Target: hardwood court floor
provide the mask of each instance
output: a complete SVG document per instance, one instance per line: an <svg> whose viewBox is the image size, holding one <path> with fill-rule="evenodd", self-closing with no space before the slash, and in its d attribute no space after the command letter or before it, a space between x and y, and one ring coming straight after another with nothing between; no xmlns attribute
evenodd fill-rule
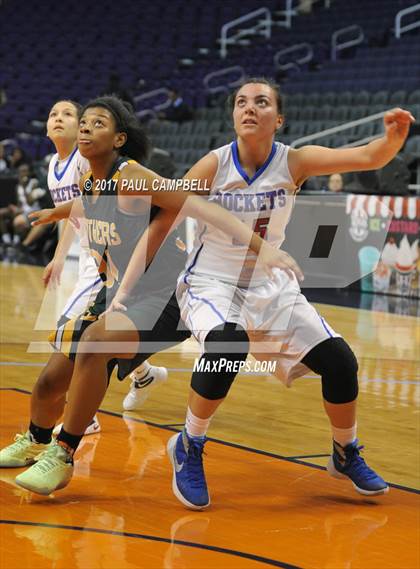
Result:
<svg viewBox="0 0 420 569"><path fill-rule="evenodd" d="M418 399L420 334L416 318L330 306L317 307L332 326L345 336L358 354L360 366L360 394L359 417L360 435L369 463L394 485L387 496L369 499L355 493L350 484L329 478L324 469L330 447L330 434L320 400L319 381L311 376L301 379L288 391L273 378L245 374L238 378L229 397L212 422L205 463L213 504L206 512L189 512L172 496L171 473L165 453L166 441L183 424L191 364L198 351L191 341L180 350L157 355L151 361L170 367L170 380L153 393L140 414L121 415L121 402L129 385L113 380L100 414L102 433L85 439L78 453L75 475L68 487L45 499L13 486L16 469L0 470L1 524L1 567L20 568L155 568L260 567L265 566L315 568L412 569L419 567L419 443ZM30 390L48 355L40 353L27 353L27 342L45 337L45 332L32 332L43 293L40 283L41 270L33 267L0 267L2 357L0 391L1 446L9 443L15 433L26 429Z"/></svg>

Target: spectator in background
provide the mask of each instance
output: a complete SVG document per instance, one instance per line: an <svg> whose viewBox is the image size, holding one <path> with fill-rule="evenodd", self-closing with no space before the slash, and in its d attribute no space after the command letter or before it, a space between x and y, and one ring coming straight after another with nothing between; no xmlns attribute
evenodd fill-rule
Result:
<svg viewBox="0 0 420 569"><path fill-rule="evenodd" d="M173 178L176 170L176 168L170 154L164 150L156 147L154 147L147 162L147 167L157 173L161 176L167 178Z"/></svg>
<svg viewBox="0 0 420 569"><path fill-rule="evenodd" d="M16 170L22 165L30 165L31 161L30 159L23 150L23 149L16 145L10 155L6 157L6 161L8 162L8 166L10 170Z"/></svg>
<svg viewBox="0 0 420 569"><path fill-rule="evenodd" d="M5 89L2 87L0 87L0 107L7 103L7 99L8 101Z"/></svg>
<svg viewBox="0 0 420 569"><path fill-rule="evenodd" d="M3 144L0 143L0 174L8 171L8 165L5 157L5 153Z"/></svg>
<svg viewBox="0 0 420 569"><path fill-rule="evenodd" d="M225 107L226 99L229 92L227 88L222 88L219 90L208 93L206 101L206 106L210 108L219 107Z"/></svg>
<svg viewBox="0 0 420 569"><path fill-rule="evenodd" d="M39 227L32 227L30 222L27 217L30 212L40 209L54 206L49 193L45 189L41 188L38 180L35 176L31 177L32 171L29 165L24 164L18 168L19 179L17 188L18 202L21 207L21 211L13 220L14 233L18 236L22 247L28 248L36 243L47 231L39 231Z"/></svg>
<svg viewBox="0 0 420 569"><path fill-rule="evenodd" d="M314 0L301 0L297 8L298 13L303 14L310 14L312 11Z"/></svg>
<svg viewBox="0 0 420 569"><path fill-rule="evenodd" d="M320 177L310 177L303 183L302 187L303 193L310 192L330 192L339 193L344 191L344 177L340 174L333 174L328 177L318 176Z"/></svg>
<svg viewBox="0 0 420 569"><path fill-rule="evenodd" d="M24 237L20 244L21 253L32 252L36 250L44 249L48 239L49 238L51 243L55 246L57 242L57 230L55 227L49 228L37 226L35 227L29 226L29 230L27 232L27 227L25 228ZM48 191L39 199L40 208L47 208L54 207L54 204ZM39 190L44 192L40 187ZM50 233L50 237L46 235Z"/></svg>
<svg viewBox="0 0 420 569"><path fill-rule="evenodd" d="M120 76L116 73L111 73L109 77L109 81L107 85L103 94L106 95L115 95L119 98L124 102L129 103L134 110L135 106L135 102L129 90L124 87L121 83Z"/></svg>
<svg viewBox="0 0 420 569"><path fill-rule="evenodd" d="M337 193L338 192L342 192L344 188L343 179L342 175L338 173L336 173L329 176L327 186L329 191Z"/></svg>
<svg viewBox="0 0 420 569"><path fill-rule="evenodd" d="M39 181L32 174L31 167L27 164L22 164L18 169L18 180L16 188L17 204L9 204L7 207L0 209L0 229L2 236L2 242L6 245L18 245L30 230L31 226L27 216L32 211L38 210L45 206L42 201L47 192L39 187Z"/></svg>
<svg viewBox="0 0 420 569"><path fill-rule="evenodd" d="M166 109L158 114L158 117L162 119L179 123L193 119L193 114L192 110L189 105L184 102L183 98L179 92L172 88L169 92L169 98L171 102L170 106Z"/></svg>

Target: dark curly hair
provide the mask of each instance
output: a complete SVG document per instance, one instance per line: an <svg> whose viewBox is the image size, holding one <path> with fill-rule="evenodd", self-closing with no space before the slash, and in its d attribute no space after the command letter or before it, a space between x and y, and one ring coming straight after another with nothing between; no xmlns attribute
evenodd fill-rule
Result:
<svg viewBox="0 0 420 569"><path fill-rule="evenodd" d="M119 150L120 154L128 157L140 162L144 162L147 158L149 153L150 147L148 136L139 121L131 105L114 95L105 95L91 100L85 104L82 111L82 116L88 108L97 107L101 107L107 109L114 118L117 132L124 132L127 136L127 141Z"/></svg>

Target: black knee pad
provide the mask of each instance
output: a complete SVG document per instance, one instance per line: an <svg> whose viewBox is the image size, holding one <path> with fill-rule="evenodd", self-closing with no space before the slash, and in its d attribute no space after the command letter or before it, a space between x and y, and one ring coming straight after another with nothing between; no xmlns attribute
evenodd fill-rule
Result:
<svg viewBox="0 0 420 569"><path fill-rule="evenodd" d="M322 381L322 391L324 399L330 403L339 404L351 402L357 398L358 392L358 381L357 377L358 365L357 360L353 352L347 343L341 338L332 338L322 342L316 346L303 358L302 362L317 374L321 375Z"/></svg>
<svg viewBox="0 0 420 569"><path fill-rule="evenodd" d="M249 350L249 341L248 334L242 326L236 323L228 322L213 329L207 334L205 342L205 354L212 353L217 355L224 354L248 354Z"/></svg>
<svg viewBox="0 0 420 569"><path fill-rule="evenodd" d="M195 392L206 399L213 400L224 398L227 394L234 379L246 360L249 350L249 340L247 332L240 326L235 323L227 323L210 331L206 338L205 345L206 352L202 355L198 363L197 370L193 372L191 386Z"/></svg>

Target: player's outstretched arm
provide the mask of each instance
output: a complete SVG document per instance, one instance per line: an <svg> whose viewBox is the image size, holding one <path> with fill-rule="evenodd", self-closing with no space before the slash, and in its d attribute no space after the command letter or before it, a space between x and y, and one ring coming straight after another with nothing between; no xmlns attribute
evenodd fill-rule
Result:
<svg viewBox="0 0 420 569"><path fill-rule="evenodd" d="M151 197L154 205L173 211L183 216L190 216L212 225L248 247L257 254L261 253L259 261L263 269L270 273L272 268L277 267L288 270L294 271L299 279L303 278L302 273L296 262L287 254L269 245L240 220L218 204L210 202L181 186L175 189L172 181L161 178L151 171L138 165L128 165L123 171L119 183L119 193L136 195L135 187L138 182L139 189L137 196ZM207 158L212 159L210 154L201 161L205 163Z"/></svg>
<svg viewBox="0 0 420 569"><path fill-rule="evenodd" d="M162 210L156 216L140 238L133 252L119 287L108 309L100 318L113 311L126 311L125 303L130 295L133 288L145 271L146 267L151 263L155 255L166 239L178 225L179 221L175 212L168 210Z"/></svg>
<svg viewBox="0 0 420 569"><path fill-rule="evenodd" d="M259 253L264 241L241 221L219 205L197 195L192 191L184 189L187 185L176 188L172 181L160 177L152 171L136 164L124 167L119 183L119 196L152 197L152 204L175 212L183 218L189 216L210 224L242 243L249 246L252 251ZM200 161L203 167L199 170L193 168L190 172L189 181L194 176L202 181L206 182L200 172L205 170L205 166L210 165L205 174L210 173L213 167L216 172L217 160L214 156L216 163L211 164L214 157L210 153Z"/></svg>
<svg viewBox="0 0 420 569"><path fill-rule="evenodd" d="M33 226L49 224L71 217L83 217L83 206L80 198L77 198L74 200L53 208L45 209L30 213L28 216L31 220L31 225Z"/></svg>
<svg viewBox="0 0 420 569"><path fill-rule="evenodd" d="M290 171L295 182L299 187L309 176L330 175L328 174L380 169L393 159L403 146L408 134L410 126L415 120L410 112L399 108L395 108L387 112L384 116L384 124L385 132L383 136L365 145L359 147L338 149L332 149L320 146L305 146L299 149L290 149L288 163Z"/></svg>

